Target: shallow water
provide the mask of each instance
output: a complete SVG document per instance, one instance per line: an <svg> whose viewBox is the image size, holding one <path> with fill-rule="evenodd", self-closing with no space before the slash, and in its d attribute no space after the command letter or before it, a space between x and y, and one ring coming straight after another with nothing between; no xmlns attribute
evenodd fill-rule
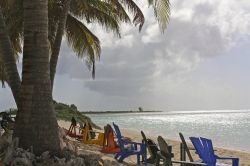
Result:
<svg viewBox="0 0 250 166"><path fill-rule="evenodd" d="M137 130L144 130L152 135L156 136L161 135L170 139L179 140L178 132L182 132L186 139L190 136L200 136L210 138L212 139L215 146L231 149L240 150L250 152L250 110L236 110L218 111L214 111L187 111L169 112L153 113L113 114L93 114L89 115L93 120L96 123L101 126L114 122L118 124L122 128Z"/></svg>

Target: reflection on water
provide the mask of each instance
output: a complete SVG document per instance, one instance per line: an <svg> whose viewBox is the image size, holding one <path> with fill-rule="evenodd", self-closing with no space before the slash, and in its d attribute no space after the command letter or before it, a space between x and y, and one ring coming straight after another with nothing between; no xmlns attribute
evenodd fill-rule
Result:
<svg viewBox="0 0 250 166"><path fill-rule="evenodd" d="M187 139L190 136L201 136L211 138L216 146L227 148L242 150L250 152L250 110L244 110L246 111L238 110L219 111L215 110L216 111L185 111L173 112L151 113L129 114L101 114L89 115L98 125L103 126L109 123L115 122L122 128L135 129L140 130L144 130L151 134L156 136L161 135L167 137L171 139L179 139L178 132L182 132Z"/></svg>

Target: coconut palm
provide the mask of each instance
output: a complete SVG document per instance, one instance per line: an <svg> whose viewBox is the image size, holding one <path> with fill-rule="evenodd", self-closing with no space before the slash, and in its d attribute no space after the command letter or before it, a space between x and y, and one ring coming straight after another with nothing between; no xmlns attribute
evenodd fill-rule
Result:
<svg viewBox="0 0 250 166"><path fill-rule="evenodd" d="M62 35L65 33L70 47L75 51L77 56L85 59L90 69L92 69L93 78L95 73L95 63L96 59L99 59L101 50L99 40L85 25L81 20L85 20L88 22L98 22L102 26L109 31L111 30L119 36L119 21L122 22L130 23L130 19L125 10L126 8L133 16L133 22L135 25L139 25L139 31L142 27L144 22L144 17L139 7L135 4L133 0L107 0L103 1L97 0L84 0L86 1L77 0L63 1L49 0L49 38L51 46L50 78L51 76L52 88L60 49ZM169 0L148 0L149 5L153 6L156 17L162 30L166 28L170 12L169 7ZM23 34L20 32L22 20L19 16L22 16L22 10L15 10L22 5L22 0L15 1L15 6L11 12L8 13L13 13L9 20L15 23L13 20L21 20L13 26L8 26L16 32L11 39L15 51L20 53L20 38ZM66 25L64 25L66 17L67 10L69 10L67 17L69 21L66 20ZM9 2L9 0L3 0L0 4L1 6L5 2ZM18 16L18 19L12 19ZM12 4L9 6L13 7L14 5ZM17 31L17 26L20 30Z"/></svg>
<svg viewBox="0 0 250 166"><path fill-rule="evenodd" d="M19 110L17 114L14 133L14 137L19 137L19 144L26 149L32 146L35 153L40 154L46 150L53 152L57 152L60 150L58 132L58 125L54 114L53 107L51 87L49 71L49 53L48 30L48 1L46 0L41 1L27 0L23 0L24 18L24 35L23 58L22 83L20 91L19 101Z"/></svg>
<svg viewBox="0 0 250 166"><path fill-rule="evenodd" d="M20 95L18 97L18 111L15 131L14 136L20 137L20 145L26 148L33 146L35 153L40 153L46 150L57 151L59 148L57 125L53 110L52 101L51 80L49 75L50 71L49 66L54 56L58 59L59 51L53 50L60 48L63 32L66 31L66 37L73 49L80 57L87 53L87 61L91 64L93 74L96 59L100 56L100 45L96 36L93 35L83 23L83 19L87 21L84 23L98 22L103 26L115 32L119 35L119 22L130 22L126 9L133 13L133 23L139 26L139 31L144 23L144 18L142 13L132 0L108 0L104 1L98 0L87 0L83 1L77 0L73 0L67 5L67 1L55 1L49 0L48 6L46 1L38 1L24 0L24 47L23 60L22 83L20 90ZM5 16L6 26L3 24L3 30L8 31L9 39L9 45L8 50L17 49L21 45L20 41L23 32L15 30L11 38L10 28L16 24L11 23L12 19L7 20L12 17ZM11 52L12 57L7 64L2 57L0 61L4 62L4 73L10 86L9 81L13 77L17 78L17 76L13 76L8 67L15 64L14 51ZM53 7L54 1L59 6L54 6L60 14L49 14L48 18L48 7ZM156 12L156 17L161 22L163 17ZM50 46L51 58L49 58L49 49L48 38L50 41ZM158 11L156 0L152 4ZM55 25L47 26L49 21ZM0 43L3 44L4 39L0 38ZM5 54L1 46L1 54ZM79 32L82 36L79 40ZM65 15L59 15L63 13L65 11ZM52 66L57 67L56 64ZM158 0L158 2L164 0Z"/></svg>
<svg viewBox="0 0 250 166"><path fill-rule="evenodd" d="M97 22L106 29L112 31L120 37L119 28L119 22L121 21L126 23L130 22L130 18L122 5L119 1L110 2L112 1L88 0L83 1L79 0L70 0L61 4L62 8L60 15L58 19L57 31L53 45L53 46L50 64L50 72L52 85L53 87L53 82L56 71L56 68L59 54L63 32L66 31L66 37L68 40L70 45L80 58L84 58L89 66L92 66L92 76L95 77L95 62L100 56L100 44L98 38L91 33L80 19L83 19L87 21L87 23L93 22ZM140 24L140 30L144 22L144 18L143 14L138 6L134 3L131 3L126 6L134 16L133 22L136 24ZM82 33L73 33L77 31L78 32L84 32ZM81 34L81 37L78 35Z"/></svg>

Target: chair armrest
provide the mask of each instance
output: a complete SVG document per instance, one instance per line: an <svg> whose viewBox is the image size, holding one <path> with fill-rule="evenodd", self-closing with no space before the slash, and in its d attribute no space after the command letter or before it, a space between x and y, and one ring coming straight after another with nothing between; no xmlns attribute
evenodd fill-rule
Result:
<svg viewBox="0 0 250 166"><path fill-rule="evenodd" d="M160 150L158 151L157 152L157 153L161 158L166 159L166 157L173 158L174 156L173 152L172 154L171 152L170 156L166 156L162 154Z"/></svg>
<svg viewBox="0 0 250 166"><path fill-rule="evenodd" d="M158 156L164 160L166 160L166 157L164 155L163 156L159 150L157 153Z"/></svg>
<svg viewBox="0 0 250 166"><path fill-rule="evenodd" d="M223 159L224 161L224 159L228 160L232 160L232 166L239 166L239 158L233 157L220 157L216 155L215 154L216 159Z"/></svg>
<svg viewBox="0 0 250 166"><path fill-rule="evenodd" d="M220 159L225 160L223 159L228 160L226 159L231 160L240 159L236 157L220 157L216 155L215 154L216 159Z"/></svg>
<svg viewBox="0 0 250 166"><path fill-rule="evenodd" d="M139 146L145 145L143 143L139 143L130 141L124 141L124 144L128 144L141 145Z"/></svg>
<svg viewBox="0 0 250 166"><path fill-rule="evenodd" d="M178 161L172 160L172 163L178 163L183 164L188 166L189 165L195 166L193 165L197 166L195 165L200 166L208 166L204 163L194 162L182 161Z"/></svg>
<svg viewBox="0 0 250 166"><path fill-rule="evenodd" d="M197 150L193 147L188 147L189 150Z"/></svg>

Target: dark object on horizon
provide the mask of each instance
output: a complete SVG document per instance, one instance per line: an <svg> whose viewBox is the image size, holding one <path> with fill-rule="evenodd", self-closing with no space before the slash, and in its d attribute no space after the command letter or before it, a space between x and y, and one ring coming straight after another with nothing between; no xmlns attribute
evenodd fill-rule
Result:
<svg viewBox="0 0 250 166"><path fill-rule="evenodd" d="M141 107L138 108L139 112L143 112L143 108Z"/></svg>
<svg viewBox="0 0 250 166"><path fill-rule="evenodd" d="M221 166L225 165L225 164L219 163L217 163L217 159L226 160L232 160L232 166L239 166L239 158L233 157L220 157L216 155L215 155L212 143L213 142L209 139L200 137L201 138L194 137L190 137L190 139L194 146L199 156L202 160L203 162L209 166L220 166L220 164L222 165Z"/></svg>
<svg viewBox="0 0 250 166"><path fill-rule="evenodd" d="M157 146L154 141L148 138L147 139L143 131L141 131L142 139L143 137L142 142L146 144L145 145L150 155L149 159L148 157L147 159L147 163L151 163L152 164L156 162L156 157L157 153L159 150Z"/></svg>
<svg viewBox="0 0 250 166"><path fill-rule="evenodd" d="M122 136L119 128L114 122L113 124L116 136L117 137L120 148L120 152L115 155L115 159L119 162L123 162L124 159L132 155L136 155L137 157L137 164L140 165L140 156L142 156L142 161L144 162L145 166L147 165L146 157L146 148L144 143L139 143L125 140L124 136L123 138ZM125 147L125 145L127 145L129 146L127 150Z"/></svg>
<svg viewBox="0 0 250 166"><path fill-rule="evenodd" d="M173 166L173 163L183 164L181 165L185 166L206 166L206 164L202 163L191 162L183 161L178 161L172 160L173 154L171 153L172 151L172 147L168 145L164 139L160 136L157 137L159 138L157 138L160 149L161 150L157 152L156 166L159 166L160 164L160 160L163 160L163 166Z"/></svg>

